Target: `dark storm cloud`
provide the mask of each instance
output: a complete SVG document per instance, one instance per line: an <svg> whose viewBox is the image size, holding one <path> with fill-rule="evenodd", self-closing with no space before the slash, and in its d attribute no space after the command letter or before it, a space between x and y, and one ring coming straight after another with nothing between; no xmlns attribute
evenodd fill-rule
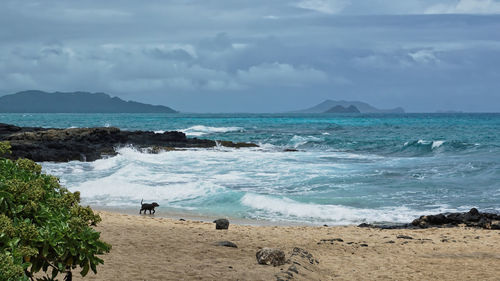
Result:
<svg viewBox="0 0 500 281"><path fill-rule="evenodd" d="M402 106L411 111L431 111L442 109L477 111L499 111L500 47L500 2L492 0L411 0L407 1L385 0L363 1L359 0L235 1L85 1L2 1L0 12L0 95L26 89L39 89L51 91L71 91L80 90L105 92L125 98L158 104L165 104L184 111L243 111L247 112L284 111L313 105L325 99L355 99L369 102L380 107Z"/></svg>

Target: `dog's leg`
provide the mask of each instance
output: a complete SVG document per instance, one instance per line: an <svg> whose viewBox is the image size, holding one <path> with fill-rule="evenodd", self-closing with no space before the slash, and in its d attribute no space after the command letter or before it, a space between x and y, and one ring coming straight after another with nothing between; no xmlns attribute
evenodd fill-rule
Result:
<svg viewBox="0 0 500 281"><path fill-rule="evenodd" d="M155 214L155 209L153 209L153 214Z"/></svg>
<svg viewBox="0 0 500 281"><path fill-rule="evenodd" d="M141 215L141 213L143 209L140 209L139 215L140 213Z"/></svg>

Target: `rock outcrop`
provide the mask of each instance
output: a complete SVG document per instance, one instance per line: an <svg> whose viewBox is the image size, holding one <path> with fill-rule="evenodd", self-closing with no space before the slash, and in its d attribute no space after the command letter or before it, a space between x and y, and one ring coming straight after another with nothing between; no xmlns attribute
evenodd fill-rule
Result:
<svg viewBox="0 0 500 281"><path fill-rule="evenodd" d="M456 226L462 224L471 227L476 227L488 229L500 229L500 215L491 213L483 213L479 212L476 208L472 208L469 212L461 213L448 213L433 215L422 216L412 222L412 225L417 227L424 228L435 226Z"/></svg>
<svg viewBox="0 0 500 281"><path fill-rule="evenodd" d="M116 148L131 145L138 148L155 148L155 150L171 150L174 148L207 148L217 146L217 142L212 140L189 138L182 132L172 131L159 134L149 131L123 131L114 127L86 128L54 129L26 127L20 127L12 125L0 123L0 141L9 141L12 147L12 153L7 156L14 159L21 158L27 158L39 162L44 161L65 162L74 160L87 161L94 161L106 155L116 155ZM225 141L221 144L233 147L246 147L251 145Z"/></svg>
<svg viewBox="0 0 500 281"><path fill-rule="evenodd" d="M475 208L473 208L467 212L444 213L433 215L427 215L421 216L410 223L405 224L387 225L375 225L364 223L357 226L359 227L370 227L384 229L410 229L434 227L450 227L463 226L490 229L495 229L500 230L500 214L490 213L481 213Z"/></svg>
<svg viewBox="0 0 500 281"><path fill-rule="evenodd" d="M268 265L279 266L285 264L286 260L284 251L281 250L276 248L261 248L256 254L257 262L260 264L264 265Z"/></svg>
<svg viewBox="0 0 500 281"><path fill-rule="evenodd" d="M276 275L276 281L297 280L321 280L320 271L318 267L319 261L309 252L301 248L296 247L289 253L289 257L287 261L290 265L287 270L283 270Z"/></svg>

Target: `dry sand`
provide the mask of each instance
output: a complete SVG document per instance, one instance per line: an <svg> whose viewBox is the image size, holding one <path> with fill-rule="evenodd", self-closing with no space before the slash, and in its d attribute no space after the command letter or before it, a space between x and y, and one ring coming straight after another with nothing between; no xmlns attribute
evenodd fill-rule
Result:
<svg viewBox="0 0 500 281"><path fill-rule="evenodd" d="M213 223L193 221L184 221L148 216L128 215L109 212L99 212L104 220L97 228L102 234L102 239L114 245L111 252L103 257L105 264L98 267L98 275L91 273L83 279L75 271L74 280L272 280L292 278L296 280L500 280L500 231L466 228L437 228L418 230L382 230L348 226L344 227L260 226L230 225L229 230L216 230ZM275 267L257 264L255 255L260 247L277 247L289 254L296 246L307 251L319 262L311 264L308 258L292 257L297 273L289 269L292 264ZM228 240L237 244L238 248L215 246L214 242ZM344 241L320 242L321 239L340 238ZM413 237L413 239L396 238L399 234Z"/></svg>

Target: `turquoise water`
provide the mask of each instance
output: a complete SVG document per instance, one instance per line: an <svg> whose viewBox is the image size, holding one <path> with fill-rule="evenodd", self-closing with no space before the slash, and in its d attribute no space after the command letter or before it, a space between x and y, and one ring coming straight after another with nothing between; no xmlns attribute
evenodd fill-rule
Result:
<svg viewBox="0 0 500 281"><path fill-rule="evenodd" d="M125 130L184 131L188 136L220 140L244 141L258 143L260 148L240 149L216 148L168 152L157 154L145 154L130 148L120 148L118 156L93 162L43 163L44 171L60 176L63 183L72 190L81 190L83 202L93 206L127 208L136 207L141 199L160 202L162 212L176 211L193 214L319 224L350 224L364 222L407 222L422 214L450 211L463 211L475 206L485 211L500 212L500 114L414 114L392 115L250 114L0 114L0 122L25 126L64 127L115 126ZM287 148L295 148L300 152L282 152Z"/></svg>

